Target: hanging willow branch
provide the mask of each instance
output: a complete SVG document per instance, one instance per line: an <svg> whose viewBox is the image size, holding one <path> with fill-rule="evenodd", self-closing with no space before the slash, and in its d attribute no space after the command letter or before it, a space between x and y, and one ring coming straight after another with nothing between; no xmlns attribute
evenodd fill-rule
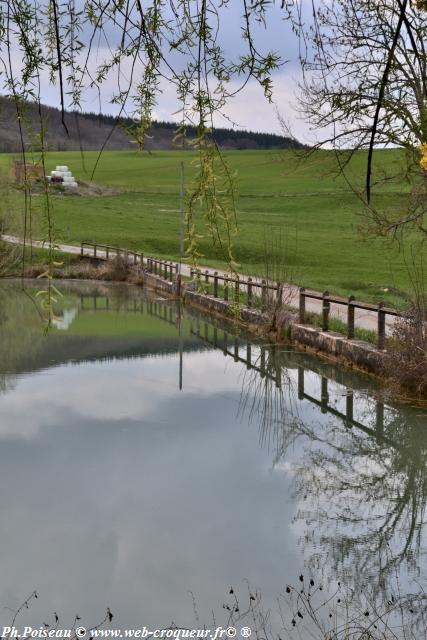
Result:
<svg viewBox="0 0 427 640"><path fill-rule="evenodd" d="M97 98L105 110L107 103L113 103L118 114L117 123L123 118L133 118L134 122L131 132L140 149L144 148L154 109L164 88L174 86L181 113L181 135L188 125L195 126L199 135L190 143L198 152L198 172L193 188L189 193L187 255L194 260L199 253L197 237L206 230L222 257L232 267L234 263L231 240L235 226L235 187L232 174L212 136L215 117L251 78L260 84L267 99L272 100L272 74L282 62L274 51L259 51L252 31L261 23L267 24L270 0L243 0L240 5L242 49L235 59L230 58L222 45L222 28L231 12L231 0L149 0L89 0L77 3L73 0L0 0L0 64L4 67L2 91L17 105L17 113L30 103L40 104L48 83L56 88L64 132L68 136L66 111L80 111L85 100ZM28 153L28 128L34 128L34 122L29 122L22 134L22 154ZM290 16L288 3L282 3L281 15L286 18ZM41 152L43 159L46 149L42 143Z"/></svg>

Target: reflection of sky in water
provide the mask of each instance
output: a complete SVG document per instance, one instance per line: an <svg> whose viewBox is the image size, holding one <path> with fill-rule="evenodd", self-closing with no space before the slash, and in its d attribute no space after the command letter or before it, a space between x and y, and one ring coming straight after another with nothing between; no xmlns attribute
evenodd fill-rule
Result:
<svg viewBox="0 0 427 640"><path fill-rule="evenodd" d="M217 350L184 352L184 391L178 392L179 359L176 352L128 359L64 364L29 374L18 374L6 393L0 395L0 508L1 573L0 602L15 607L36 587L41 597L21 619L38 625L54 610L71 620L76 612L93 622L101 618L107 606L113 609L117 626L162 625L173 621L189 625L194 623L189 589L196 595L201 620L209 620L212 607L220 611L230 585L246 590L241 580L246 578L262 590L264 600L270 607L287 582L296 582L303 565L316 567L314 577L335 575L332 566L347 530L338 520L344 509L359 500L359 513L372 519L387 512L405 479L393 466L392 447L377 447L371 435L344 427L343 422L307 400L298 400L298 362L290 360L281 380L294 421L279 412L280 420L270 420L267 430L278 433L269 440L261 428L261 409L266 389L258 374ZM391 502L381 499L367 504L365 486L333 494L336 459L344 464L337 479L374 477L388 464ZM354 392L354 418L375 429L375 403L363 389ZM345 414L347 387L329 381L329 406ZM321 379L317 373L305 371L305 394L321 400ZM385 431L397 413L385 408ZM402 589L408 585L406 560L400 576ZM10 621L10 611L0 610L0 624ZM260 358L260 347L252 346L253 361ZM397 531L398 543L404 542L404 526ZM322 482L326 490L316 494L315 484ZM417 575L417 558L411 574ZM258 394L261 404L251 403Z"/></svg>
<svg viewBox="0 0 427 640"><path fill-rule="evenodd" d="M44 611L64 611L100 615L108 604L117 611L117 621L130 626L141 623L168 623L171 618L188 624L193 612L187 590L193 590L206 614L225 597L228 585L247 577L273 599L290 577L298 575L301 559L295 553L296 542L289 526L295 509L289 502L286 476L271 473L271 460L259 447L257 431L236 420L240 389L237 366L217 352L185 355L185 392L180 394L176 385L177 358L149 358L142 360L68 366L21 378L13 391L0 399L1 442L0 459L2 518L0 524L2 547L2 574L9 577L0 589L1 601L15 603L37 585Z"/></svg>

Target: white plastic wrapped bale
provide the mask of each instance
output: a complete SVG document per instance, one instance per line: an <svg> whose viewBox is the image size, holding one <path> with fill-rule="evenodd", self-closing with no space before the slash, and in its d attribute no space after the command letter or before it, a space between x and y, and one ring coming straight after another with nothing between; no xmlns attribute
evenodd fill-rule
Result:
<svg viewBox="0 0 427 640"><path fill-rule="evenodd" d="M58 182L58 178L61 179L62 185L67 188L70 187L74 188L78 186L76 181L68 167L69 166L63 165L57 165L54 171L51 172L51 176L54 178L54 182Z"/></svg>

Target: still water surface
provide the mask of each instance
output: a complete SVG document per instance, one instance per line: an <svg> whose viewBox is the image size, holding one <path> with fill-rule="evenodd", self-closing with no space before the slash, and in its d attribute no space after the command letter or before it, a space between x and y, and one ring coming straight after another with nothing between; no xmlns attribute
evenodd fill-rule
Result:
<svg viewBox="0 0 427 640"><path fill-rule="evenodd" d="M116 285L62 284L63 297L52 330L46 335L34 300L35 286L6 281L0 285L0 624L7 624L14 609L36 588L40 597L21 618L35 626L51 618L53 610L70 622L77 611L83 619L99 622L108 606L113 610L115 627L159 626L171 623L194 626L193 593L201 620L211 619L211 609L220 610L231 586L245 593L247 579L269 607L289 582L297 585L300 572L329 587L340 581L351 589L377 594L416 591L426 583L424 515L426 498L427 414L421 410L378 403L372 381L286 347L256 344L216 322L136 289Z"/></svg>

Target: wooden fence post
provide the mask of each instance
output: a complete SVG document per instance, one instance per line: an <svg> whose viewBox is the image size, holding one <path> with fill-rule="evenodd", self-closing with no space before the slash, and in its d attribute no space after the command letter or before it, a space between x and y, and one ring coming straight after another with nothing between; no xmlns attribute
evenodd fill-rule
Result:
<svg viewBox="0 0 427 640"><path fill-rule="evenodd" d="M322 314L322 330L326 332L329 330L329 321L330 303L328 299L329 293L330 292L326 291L323 293Z"/></svg>
<svg viewBox="0 0 427 640"><path fill-rule="evenodd" d="M266 310L267 294L266 281L264 280L262 280L261 285L261 302L262 310L264 311Z"/></svg>
<svg viewBox="0 0 427 640"><path fill-rule="evenodd" d="M214 297L217 298L218 298L218 273L216 270L214 273Z"/></svg>
<svg viewBox="0 0 427 640"><path fill-rule="evenodd" d="M96 258L97 256L97 246L98 245L94 244L93 251L93 257Z"/></svg>
<svg viewBox="0 0 427 640"><path fill-rule="evenodd" d="M81 242L81 247L80 254L82 258L84 254L84 244L85 243Z"/></svg>
<svg viewBox="0 0 427 640"><path fill-rule="evenodd" d="M248 277L247 282L247 305L250 309L252 306L252 297L253 293L252 288L252 278L250 277Z"/></svg>
<svg viewBox="0 0 427 640"><path fill-rule="evenodd" d="M276 297L276 305L280 308L281 308L283 301L283 283L278 282L276 285L276 292L277 290Z"/></svg>
<svg viewBox="0 0 427 640"><path fill-rule="evenodd" d="M306 304L305 299L305 289L304 287L300 287L299 292L299 322L302 324L306 323L305 322L305 308Z"/></svg>
<svg viewBox="0 0 427 640"><path fill-rule="evenodd" d="M225 275L224 280L224 301L228 301L228 279Z"/></svg>
<svg viewBox="0 0 427 640"><path fill-rule="evenodd" d="M355 325L355 308L353 302L355 299L353 295L348 298L347 317L347 339L354 339Z"/></svg>
<svg viewBox="0 0 427 640"><path fill-rule="evenodd" d="M385 347L385 323L386 315L382 308L384 305L383 301L378 304L378 342L377 344L379 349L383 350Z"/></svg>
<svg viewBox="0 0 427 640"><path fill-rule="evenodd" d="M205 283L208 284L209 284L209 271L207 270L205 270Z"/></svg>
<svg viewBox="0 0 427 640"><path fill-rule="evenodd" d="M235 294L234 296L235 300L235 304L239 304L240 298L240 282L239 277L240 276L236 275L235 284Z"/></svg>

